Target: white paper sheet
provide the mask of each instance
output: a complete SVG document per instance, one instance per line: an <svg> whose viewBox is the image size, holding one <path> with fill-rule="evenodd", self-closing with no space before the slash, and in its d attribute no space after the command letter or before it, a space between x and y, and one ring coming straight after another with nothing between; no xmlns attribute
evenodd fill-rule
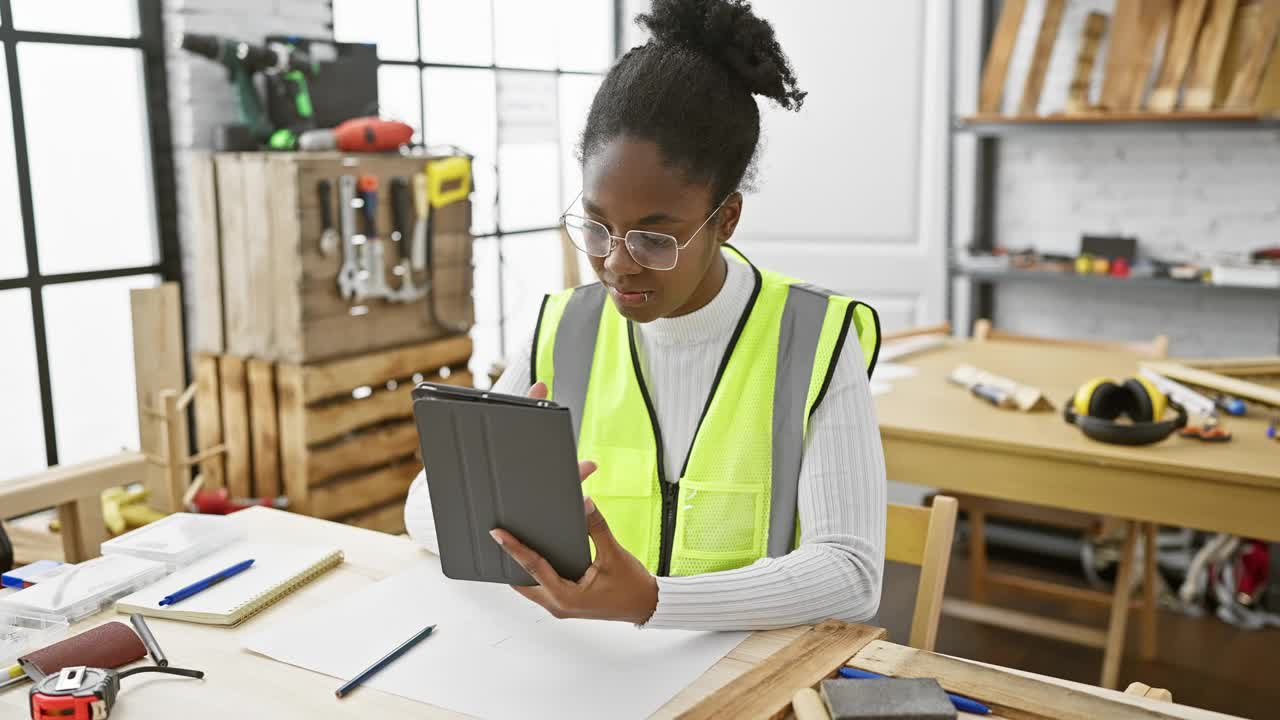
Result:
<svg viewBox="0 0 1280 720"><path fill-rule="evenodd" d="M277 619L244 641L244 648L274 659L345 680L351 678L426 625L438 624L435 633L365 684L375 688L418 701L485 718L636 718L650 715L741 642L748 633L713 633L638 629L628 623L557 620L504 585L449 580L440 572L438 559L428 556L418 565L308 614Z"/></svg>

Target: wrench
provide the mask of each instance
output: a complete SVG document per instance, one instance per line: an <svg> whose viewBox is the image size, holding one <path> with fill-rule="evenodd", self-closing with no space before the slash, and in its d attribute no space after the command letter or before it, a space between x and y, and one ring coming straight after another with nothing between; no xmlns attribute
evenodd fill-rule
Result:
<svg viewBox="0 0 1280 720"><path fill-rule="evenodd" d="M376 220L378 204L378 182L376 177L369 175L362 175L358 182L359 193L362 204L362 212L367 243L360 275L366 279L366 292L368 297L390 299L394 296L387 282L383 241L378 235Z"/></svg>
<svg viewBox="0 0 1280 720"><path fill-rule="evenodd" d="M364 298L364 284L359 273L358 245L363 242L363 236L357 242L355 209L356 197L356 177L349 175L342 175L339 180L339 217L342 240L343 261L337 275L337 282L340 294L346 300L359 300Z"/></svg>

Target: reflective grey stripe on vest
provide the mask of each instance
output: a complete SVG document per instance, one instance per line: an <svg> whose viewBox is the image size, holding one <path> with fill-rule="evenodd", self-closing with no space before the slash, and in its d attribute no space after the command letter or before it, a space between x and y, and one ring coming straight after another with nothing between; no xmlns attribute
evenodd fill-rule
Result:
<svg viewBox="0 0 1280 720"><path fill-rule="evenodd" d="M553 353L554 373L554 402L570 409L575 441L578 437L584 410L592 362L605 295L605 289L600 283L596 283L575 289L567 302L557 329Z"/></svg>
<svg viewBox="0 0 1280 720"><path fill-rule="evenodd" d="M804 283L790 286L780 325L773 409L773 428L770 520L767 550L769 557L779 557L788 554L794 548L798 487L804 442L804 429L807 397L818 344L831 293Z"/></svg>

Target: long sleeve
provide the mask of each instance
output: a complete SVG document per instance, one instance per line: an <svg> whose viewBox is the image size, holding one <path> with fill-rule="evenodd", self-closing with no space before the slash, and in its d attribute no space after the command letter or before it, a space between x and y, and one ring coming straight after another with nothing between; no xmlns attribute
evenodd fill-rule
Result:
<svg viewBox="0 0 1280 720"><path fill-rule="evenodd" d="M812 416L799 480L798 499L801 545L787 556L763 559L741 569L695 576L658 578L659 596L656 612L644 627L716 630L766 629L814 623L830 617L850 622L870 619L878 610L884 562L886 477L882 446L860 347L851 337L841 353L827 396Z"/></svg>
<svg viewBox="0 0 1280 720"><path fill-rule="evenodd" d="M415 543L433 553L438 554L438 545L428 490L425 479L425 471L420 471L410 486L406 500L404 515L406 532ZM527 392L531 382L529 375L533 336L531 331L526 341L517 347L510 357L510 364L491 389L499 393L523 395Z"/></svg>

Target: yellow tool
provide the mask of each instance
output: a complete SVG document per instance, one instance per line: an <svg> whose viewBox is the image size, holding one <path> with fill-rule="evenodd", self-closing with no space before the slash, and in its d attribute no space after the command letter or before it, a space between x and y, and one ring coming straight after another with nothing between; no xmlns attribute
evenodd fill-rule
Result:
<svg viewBox="0 0 1280 720"><path fill-rule="evenodd" d="M428 189L427 195L432 208L439 208L466 198L472 191L471 175L472 165L470 157L460 155L433 160L426 163L426 173Z"/></svg>

